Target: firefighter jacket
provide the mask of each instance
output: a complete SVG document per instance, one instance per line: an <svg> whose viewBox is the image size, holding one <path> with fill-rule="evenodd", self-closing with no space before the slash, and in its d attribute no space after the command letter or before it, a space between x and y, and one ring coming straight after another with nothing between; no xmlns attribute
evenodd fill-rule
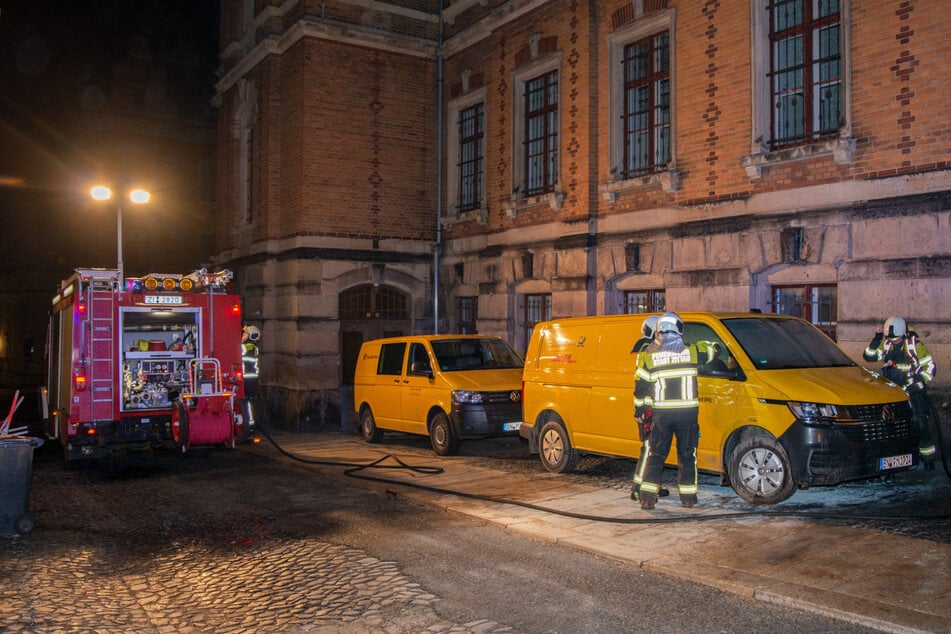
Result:
<svg viewBox="0 0 951 634"><path fill-rule="evenodd" d="M936 374L936 367L931 354L915 333L911 332L900 339L887 339L880 332L876 334L863 354L864 360L881 362L884 366L882 372L883 376L906 389L922 389L930 383Z"/></svg>
<svg viewBox="0 0 951 634"><path fill-rule="evenodd" d="M254 342L247 341L242 343L242 349L243 373L245 379L256 379L258 375L258 360L259 352L258 347Z"/></svg>
<svg viewBox="0 0 951 634"><path fill-rule="evenodd" d="M715 357L716 346L712 345L684 344L681 336L674 333L663 333L660 339L638 354L635 376L635 416L640 417L650 408L661 410L696 408L699 406L698 394L698 366L712 361Z"/></svg>

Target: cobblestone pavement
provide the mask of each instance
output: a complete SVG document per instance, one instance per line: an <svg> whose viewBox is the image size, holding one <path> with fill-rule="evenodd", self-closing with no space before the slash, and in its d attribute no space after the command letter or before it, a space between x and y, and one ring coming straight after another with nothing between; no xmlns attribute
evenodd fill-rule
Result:
<svg viewBox="0 0 951 634"><path fill-rule="evenodd" d="M26 537L0 537L0 632L328 632L332 633L371 632L508 632L510 628L488 620L454 624L441 618L433 608L440 598L404 575L395 563L374 558L362 551L324 539L312 527L332 526L336 521L334 514L355 515L364 510L353 506L353 494L337 494L325 511L314 510L315 499L292 491L293 470L275 467L273 461L241 452L171 455L112 474L96 469L66 470L56 461L36 450L29 506L37 519L37 529Z"/></svg>

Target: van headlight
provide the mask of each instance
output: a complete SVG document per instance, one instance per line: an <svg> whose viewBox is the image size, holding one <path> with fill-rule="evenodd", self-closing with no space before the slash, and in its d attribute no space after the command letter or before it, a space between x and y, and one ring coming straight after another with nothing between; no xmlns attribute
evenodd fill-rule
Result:
<svg viewBox="0 0 951 634"><path fill-rule="evenodd" d="M796 418L810 424L831 424L835 422L838 417L839 411L835 405L819 403L788 401L787 405Z"/></svg>
<svg viewBox="0 0 951 634"><path fill-rule="evenodd" d="M462 404L483 403L483 393L477 391L457 390L452 390L452 399L454 403Z"/></svg>

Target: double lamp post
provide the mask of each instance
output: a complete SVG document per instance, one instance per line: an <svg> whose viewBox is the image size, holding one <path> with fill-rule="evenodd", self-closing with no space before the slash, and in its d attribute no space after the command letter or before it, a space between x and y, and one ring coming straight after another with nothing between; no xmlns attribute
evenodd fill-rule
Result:
<svg viewBox="0 0 951 634"><path fill-rule="evenodd" d="M120 202L117 206L117 230L118 282L120 293L124 288L125 283L124 279L122 245L122 207ZM149 192L139 188L128 191L129 201L136 204L143 204L148 202L150 198ZM91 197L96 200L107 200L111 199L113 194L111 189L105 186L97 185L90 190Z"/></svg>

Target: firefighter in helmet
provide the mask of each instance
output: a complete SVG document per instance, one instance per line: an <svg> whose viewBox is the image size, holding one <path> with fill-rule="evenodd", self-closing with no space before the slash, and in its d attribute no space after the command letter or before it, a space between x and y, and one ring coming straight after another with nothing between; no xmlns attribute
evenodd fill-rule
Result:
<svg viewBox="0 0 951 634"><path fill-rule="evenodd" d="M905 320L899 316L891 316L885 320L883 327L878 328L873 338L863 354L865 360L881 362L883 366L881 372L884 377L902 387L908 393L919 433L920 457L926 469L934 469L936 455L936 449L932 432L928 420L928 413L931 407L927 394L927 387L936 375L936 367L933 359L927 348L914 331L909 329Z"/></svg>
<svg viewBox="0 0 951 634"><path fill-rule="evenodd" d="M249 398L253 398L256 387L258 375L258 359L259 355L258 342L260 339L260 331L258 327L251 325L245 325L242 330L242 353L243 371L245 382L245 393Z"/></svg>
<svg viewBox="0 0 951 634"><path fill-rule="evenodd" d="M716 353L716 345L685 344L683 340L684 323L677 313L669 312L659 318L656 325L657 337L638 357L635 384L635 416L640 425L649 411L653 413L645 463L638 465L641 481L639 496L641 508L652 511L661 489L660 485L664 464L673 440L676 436L678 460L678 490L682 506L690 508L698 502L698 479L696 454L699 435L698 369L700 365L711 362Z"/></svg>
<svg viewBox="0 0 951 634"><path fill-rule="evenodd" d="M256 395L258 376L259 350L258 345L260 338L260 329L252 325L243 326L241 345L245 395L248 403L248 413L249 421L245 428L245 437L249 436L256 425L253 413L253 405Z"/></svg>
<svg viewBox="0 0 951 634"><path fill-rule="evenodd" d="M645 463L647 455L647 449L651 426L651 413L649 409L639 420L635 419L635 423L641 443L641 448L633 478L632 488L630 498L635 501L639 500L639 493L642 480L641 468ZM651 315L644 320L642 327L642 337L636 341L630 353L637 355L644 350L655 340L656 332L656 326L659 316ZM659 498L669 496L669 489L661 488L658 493ZM637 359L635 355L635 369L637 366Z"/></svg>

